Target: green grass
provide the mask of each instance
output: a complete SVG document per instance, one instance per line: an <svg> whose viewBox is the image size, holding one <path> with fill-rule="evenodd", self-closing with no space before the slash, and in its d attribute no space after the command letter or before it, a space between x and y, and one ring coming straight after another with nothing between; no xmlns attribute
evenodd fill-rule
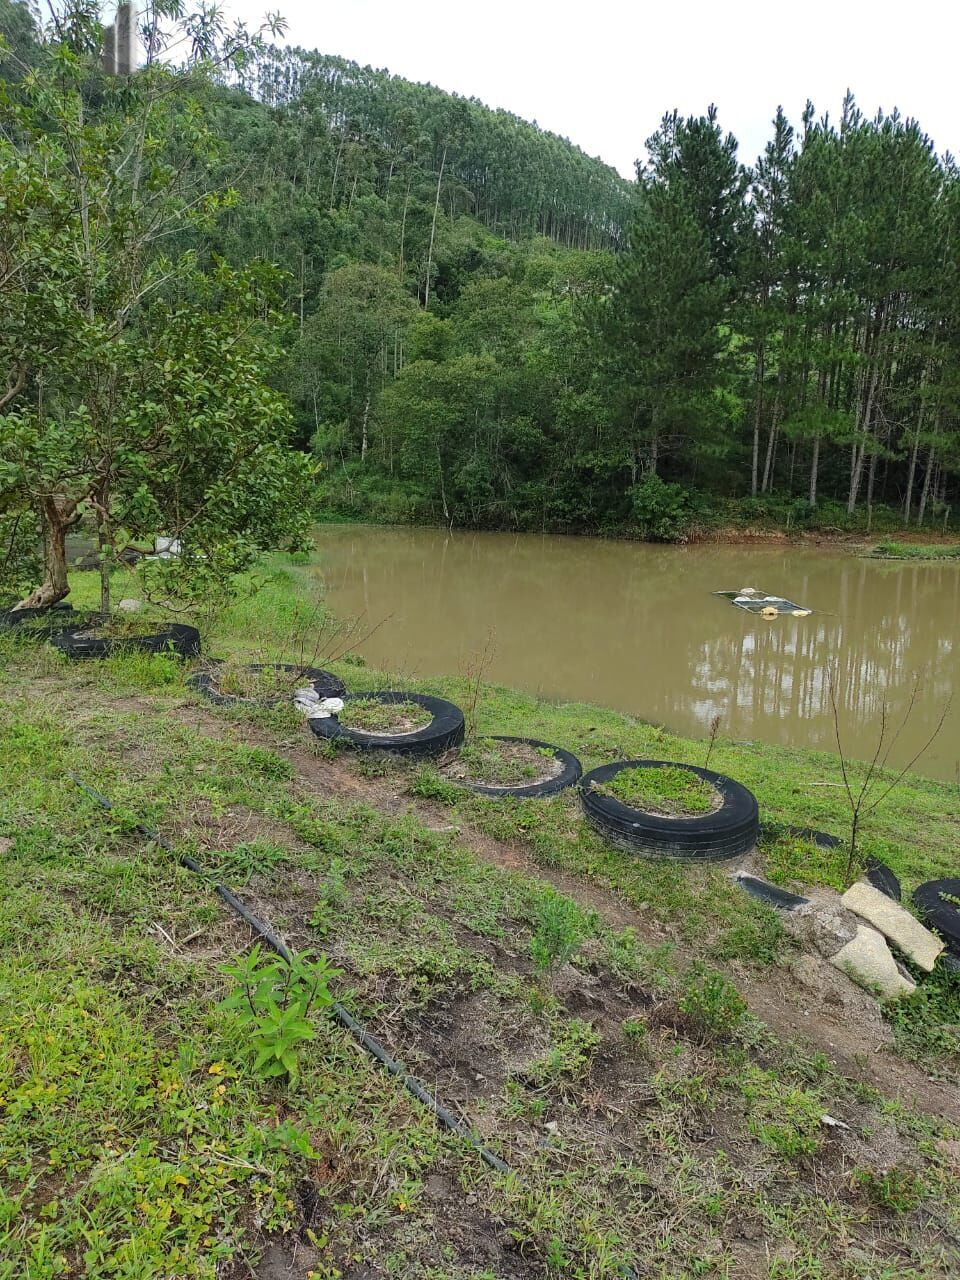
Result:
<svg viewBox="0 0 960 1280"><path fill-rule="evenodd" d="M432 714L419 704L408 700L389 702L374 698L355 698L348 700L338 719L346 727L369 733L391 734L416 731L428 725L432 719Z"/></svg>
<svg viewBox="0 0 960 1280"><path fill-rule="evenodd" d="M543 776L547 763L554 760L554 752L548 748L529 747L524 744L503 743L487 737L471 740L461 748L458 754L457 764L464 767L465 774L470 780L498 785L524 784Z"/></svg>
<svg viewBox="0 0 960 1280"><path fill-rule="evenodd" d="M722 870L643 862L609 848L583 824L573 792L543 802L491 801L453 788L429 766L394 765L369 778L354 758L326 759L289 709L211 708L185 690L183 665L163 656L133 655L100 663L70 663L48 648L1 637L0 651L0 1280L84 1275L132 1280L245 1274L269 1240L298 1237L298 1263L325 1280L356 1273L359 1258L377 1276L410 1280L606 1280L628 1263L650 1277L743 1275L743 1223L770 1275L885 1275L947 1280L960 1259L960 1201L950 1154L958 1129L897 1104L775 1038L747 1013L737 984L791 958L780 917L733 888ZM233 887L297 950L323 952L339 971L334 994L512 1165L508 1177L494 1175L368 1059L324 1012L310 1015L316 1036L298 1048L299 1080L266 1082L255 1075L243 1022L219 1006L229 987L222 970L247 952L252 938L201 881L133 831L135 821L155 827ZM540 737L572 748L586 765L649 756L703 764L704 746L596 707L551 705L504 689L480 687L478 732ZM839 791L809 784L836 778L833 758L717 740L711 764L755 789L765 819L843 831ZM911 776L871 821L866 841L911 886L951 867L955 833L951 787ZM296 565L275 557L260 589L206 629L212 652L297 661ZM957 983L942 975L890 1012L901 1049L943 1075L956 1055ZM842 858L775 834L758 855L766 873L784 883L833 885L842 879ZM328 663L353 688L412 688L412 682L341 659ZM417 688L469 703L466 680L417 680ZM593 903L608 888L641 922L631 928ZM68 780L77 772L118 806L105 814ZM842 1118L849 1130L826 1131L821 1114Z"/></svg>
<svg viewBox="0 0 960 1280"><path fill-rule="evenodd" d="M624 769L597 789L609 794L629 806L644 812L673 817L697 816L712 812L718 805L719 798L715 789L708 783L686 769L674 766L659 767L639 767Z"/></svg>
<svg viewBox="0 0 960 1280"><path fill-rule="evenodd" d="M885 540L876 545L872 553L874 557L910 560L947 560L960 558L960 545L908 543L891 540Z"/></svg>

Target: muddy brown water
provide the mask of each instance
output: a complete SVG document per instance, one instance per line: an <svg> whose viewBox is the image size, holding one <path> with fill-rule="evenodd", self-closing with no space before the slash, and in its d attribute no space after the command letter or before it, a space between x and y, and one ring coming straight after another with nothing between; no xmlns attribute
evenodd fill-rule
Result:
<svg viewBox="0 0 960 1280"><path fill-rule="evenodd" d="M703 736L718 713L725 737L836 751L827 672L836 664L843 745L850 757L872 757L885 702L892 727L901 723L918 679L916 706L889 759L903 765L932 733L960 674L960 564L870 561L842 547L720 545L666 547L576 537L474 533L368 526L324 526L317 532L317 570L326 584L328 602L338 615L382 624L358 649L371 664L420 675L467 674L489 641L487 679L558 701L583 701L611 707L686 735ZM765 619L748 614L712 592L748 586L782 596L812 610L810 617ZM915 767L916 772L953 780L960 760L960 700L948 712L942 732Z"/></svg>

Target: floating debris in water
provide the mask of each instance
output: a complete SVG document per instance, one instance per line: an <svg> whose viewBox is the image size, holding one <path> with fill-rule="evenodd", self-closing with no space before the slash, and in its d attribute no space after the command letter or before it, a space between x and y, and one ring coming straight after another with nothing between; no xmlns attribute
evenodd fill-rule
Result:
<svg viewBox="0 0 960 1280"><path fill-rule="evenodd" d="M728 600L734 605L751 613L759 615L767 619L773 619L780 616L807 617L812 611L780 596L769 595L751 587L746 587L736 591L720 591L713 593Z"/></svg>

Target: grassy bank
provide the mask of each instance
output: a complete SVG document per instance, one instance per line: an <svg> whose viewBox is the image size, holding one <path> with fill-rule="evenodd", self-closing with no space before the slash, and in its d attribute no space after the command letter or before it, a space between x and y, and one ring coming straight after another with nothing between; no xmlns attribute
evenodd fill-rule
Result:
<svg viewBox="0 0 960 1280"><path fill-rule="evenodd" d="M49 649L4 641L0 674L0 881L0 1278L222 1276L498 1280L516 1277L615 1277L629 1264L640 1276L949 1277L960 1264L958 988L936 979L881 1024L866 997L836 1006L797 982L799 954L779 917L732 886L721 869L645 863L609 849L582 824L574 795L511 804L463 795L435 769L323 751L292 712L213 709L184 689L182 666L161 657L70 664ZM249 950L250 936L200 881L132 830L134 820L152 825L236 890L295 950L323 952L339 970L334 992L512 1168L495 1175L381 1072L323 1011L312 1014L295 1084L261 1079L238 1015L217 1006L233 985L222 969ZM550 705L505 689L368 671L346 659L330 664L352 688L403 687L448 695L467 710L476 733L524 733L574 749L587 767L616 758L650 756L703 764L706 747L597 707ZM844 830L833 758L718 740L710 764L752 787L774 832L757 855L761 870L785 885L840 886L844 856L775 834L789 824ZM209 652L297 660L343 643L302 595L297 565L277 557L247 596L210 626ZM906 780L871 821L866 844L911 885L955 870L953 788L917 777ZM120 806L105 815L69 779L76 773ZM96 587L90 575L77 577L78 603Z"/></svg>
<svg viewBox="0 0 960 1280"><path fill-rule="evenodd" d="M960 545L943 543L911 542L884 540L876 545L872 553L875 558L909 560L927 560L936 561L960 559Z"/></svg>

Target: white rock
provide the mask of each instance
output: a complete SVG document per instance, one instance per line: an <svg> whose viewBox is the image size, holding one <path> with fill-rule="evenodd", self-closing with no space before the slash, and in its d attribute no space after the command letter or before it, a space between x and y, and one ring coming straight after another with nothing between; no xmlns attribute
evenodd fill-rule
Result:
<svg viewBox="0 0 960 1280"><path fill-rule="evenodd" d="M138 612L142 607L142 602L133 598L125 598L118 602L117 608L122 611L129 612Z"/></svg>
<svg viewBox="0 0 960 1280"><path fill-rule="evenodd" d="M869 926L860 925L855 937L830 958L830 963L857 984L872 992L876 992L882 1000L892 999L911 994L916 990L916 985L909 979L903 976L882 934Z"/></svg>
<svg viewBox="0 0 960 1280"><path fill-rule="evenodd" d="M927 972L933 971L937 958L944 949L944 943L901 905L867 882L857 882L841 897L841 903L877 929L906 956Z"/></svg>

